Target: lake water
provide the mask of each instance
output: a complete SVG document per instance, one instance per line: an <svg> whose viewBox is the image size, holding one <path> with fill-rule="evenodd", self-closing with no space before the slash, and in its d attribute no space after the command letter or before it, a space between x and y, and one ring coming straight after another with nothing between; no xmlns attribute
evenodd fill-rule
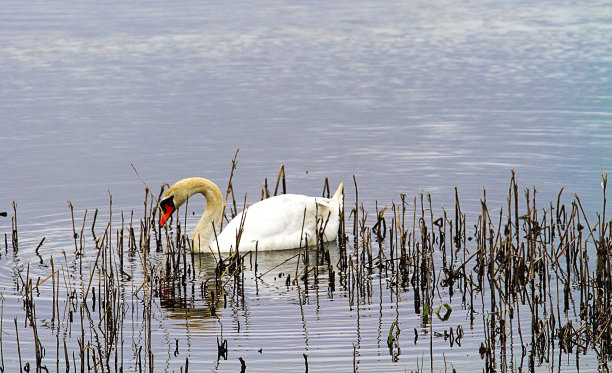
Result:
<svg viewBox="0 0 612 373"><path fill-rule="evenodd" d="M33 253L43 236L40 256L46 261L74 247L68 199L74 204L76 221L97 208L107 217L112 194L114 223L121 211L141 214L145 189L130 163L153 190L184 177L203 176L227 186L233 155L240 148L233 184L237 194L257 202L265 178L274 185L280 163L285 165L289 192L319 195L326 176L333 188L344 180L348 201L354 201L353 174L358 179L359 199L370 212L399 200L402 192L411 198L423 191L431 194L436 211L453 203L455 185L468 218L479 211L484 186L490 206L504 207L512 168L516 171L521 188L536 187L541 206L556 198L562 186L567 199L576 192L590 217L602 211L601 172L612 171L612 5L607 1L571 2L489 1L381 3L377 1L323 2L260 1L253 3L143 1L3 1L0 17L0 211L12 212L11 201L17 202L20 239L19 256L3 255L0 264L0 289L5 299L3 320L6 328L17 316L23 325L23 311L13 282L19 269L43 278L51 274ZM312 371L350 371L353 367L353 345L358 346L359 371L416 371L418 361L429 354L428 344L413 344L410 335L421 324L408 295L401 303L377 302L352 310L341 295L331 296L323 289L302 300L298 290L285 288L270 278L267 284L245 283L247 304L228 305L218 320L199 316L197 309L173 311L159 307L155 313L158 361L156 370L178 371L188 355L195 370L234 371L241 368L237 356L245 357L247 371L302 370L306 352ZM444 369L442 356L461 370L470 369L478 356L478 329L473 340L460 348L438 347L436 370ZM399 362L392 362L386 347L386 332L398 312L404 335ZM5 333L4 362L17 367L14 328ZM228 338L229 360L217 362L215 336ZM10 235L10 217L0 217L0 232ZM179 357L173 355L175 338L182 348ZM384 298L384 283L374 297ZM39 305L38 316L44 320L45 307ZM200 201L189 205L198 214Z"/></svg>

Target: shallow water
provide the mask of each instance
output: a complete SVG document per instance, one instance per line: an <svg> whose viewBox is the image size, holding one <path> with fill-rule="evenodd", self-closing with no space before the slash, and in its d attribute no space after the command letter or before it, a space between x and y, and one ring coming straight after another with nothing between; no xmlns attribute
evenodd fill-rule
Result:
<svg viewBox="0 0 612 373"><path fill-rule="evenodd" d="M555 199L563 186L565 198L578 193L590 217L602 208L600 171L609 172L612 164L612 49L612 9L607 2L487 2L382 4L378 2L299 3L274 1L228 5L196 2L4 2L0 20L0 211L11 211L11 200L17 203L20 244L19 256L10 257L10 218L0 217L0 232L9 234L8 252L0 261L0 286L4 299L4 327L16 317L23 323L21 296L14 291L14 280L29 267L34 276L46 277L51 269L40 265L34 250L44 236L39 253L45 263L73 249L71 216L66 201L73 203L78 226L88 209L87 233L94 209L100 209L99 222L108 222L110 193L114 224L135 210L135 221L142 217L144 189L130 162L155 192L162 183L196 175L211 178L223 188L227 183L235 150L240 149L233 185L238 195L257 202L265 177L273 186L280 163L286 166L289 192L320 195L325 176L333 187L344 180L349 201L355 201L351 177L356 174L360 200L370 212L407 194L409 198L423 191L431 193L437 214L442 206L452 206L456 185L467 216L479 212L485 186L490 207L504 207L512 168L516 170L521 187L536 187L542 206ZM173 311L160 306L156 311L156 369L178 370L187 354L194 365L207 370L234 371L240 367L238 355L245 359L249 371L267 369L272 364L288 371L304 369L303 352L313 371L351 370L355 344L361 370L415 370L417 360L428 356L428 342L412 344L412 330L421 326L408 294L399 304L375 301L351 309L342 293L328 295L325 285L300 302L298 290L283 287L284 282L267 279L268 283L245 282L245 304L227 306L218 320L200 316L197 308ZM482 330L475 330L471 341L458 348L435 342L437 370L443 367L442 353L456 367L472 367ZM399 312L402 332L400 362L391 362L384 334ZM221 334L229 341L230 358L216 365L215 337ZM5 345L5 364L15 367L17 355ZM383 280L372 296L374 300L388 297ZM42 320L50 305L37 299L37 313ZM49 350L56 340L50 333L43 343ZM95 259L90 234L87 260ZM179 339L180 355L174 356L173 339ZM202 199L189 205L199 215ZM454 326L466 321L458 310ZM14 343L14 329L4 339Z"/></svg>

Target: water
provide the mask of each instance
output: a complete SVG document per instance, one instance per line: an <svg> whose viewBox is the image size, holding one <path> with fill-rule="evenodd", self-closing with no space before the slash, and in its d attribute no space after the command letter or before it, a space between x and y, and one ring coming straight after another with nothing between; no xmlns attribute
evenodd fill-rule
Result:
<svg viewBox="0 0 612 373"><path fill-rule="evenodd" d="M286 166L289 191L315 195L321 192L324 177L329 177L333 189L342 179L347 187L347 200L353 201L352 174L357 176L360 199L370 211L398 200L401 192L411 197L422 191L432 193L435 208L452 205L456 185L466 213L479 212L484 185L490 206L504 206L512 168L516 170L521 187L536 186L542 205L555 198L562 187L567 198L576 192L591 216L601 209L600 171L609 172L612 164L612 49L612 8L606 1L537 3L520 1L441 3L420 1L400 4L373 2L294 2L272 1L229 5L197 2L19 2L6 0L0 14L0 211L11 211L10 201L17 201L21 248L19 257L2 256L0 271L5 323L24 313L13 293L14 268L27 268L44 278L50 270L39 265L34 250L43 237L47 238L39 251L45 261L73 248L68 199L74 204L77 218L98 208L107 217L111 193L115 223L120 211L141 213L144 191L131 163L153 190L186 176L205 176L225 186L235 151L240 149L234 183L237 193L252 202L258 200L265 177L273 184L280 163ZM307 352L312 370L352 370L353 343L359 347L360 370L412 370L429 346L409 343L407 335L420 326L409 296L401 305L374 302L355 313L340 295L311 294L306 305L299 308L295 290L288 291L274 282L263 295L248 286L246 305L226 308L219 320L192 318L187 322L161 306L156 313L160 351L169 351L175 337L188 349L192 361L207 370L234 371L240 367L237 356L244 356L249 370L263 370L273 362L285 370L303 370L302 352ZM403 331L400 361L392 364L385 343L385 330L399 311ZM478 350L438 347L455 366L470 366ZM221 328L229 339L230 358L216 366L215 339ZM185 361L184 349L178 357L167 354L169 372ZM10 218L0 218L0 232L10 232Z"/></svg>

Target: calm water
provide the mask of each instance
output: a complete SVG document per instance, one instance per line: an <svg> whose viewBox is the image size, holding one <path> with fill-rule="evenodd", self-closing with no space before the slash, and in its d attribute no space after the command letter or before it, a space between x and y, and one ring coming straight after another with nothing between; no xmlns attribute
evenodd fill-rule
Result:
<svg viewBox="0 0 612 373"><path fill-rule="evenodd" d="M286 164L288 191L319 195L326 176L334 187L342 179L347 186L347 200L353 201L352 174L357 176L360 199L368 209L423 192L431 192L435 206L451 205L456 185L466 213L479 212L483 186L490 206L504 206L511 170L516 169L521 187L536 187L543 206L565 186L564 195L578 194L591 217L601 210L600 172L612 171L612 7L608 1L570 2L414 2L395 4L361 1L327 3L271 1L230 5L216 2L20 1L4 0L0 18L0 211L10 211L10 201L17 201L22 254L0 259L0 289L4 297L4 324L23 314L19 296L14 295L13 278L30 263L30 272L45 278L50 273L32 253L43 236L47 239L39 251L45 261L73 247L70 216L66 201L71 199L80 220L85 209L108 215L109 193L113 199L113 213L142 211L143 185L130 166L132 162L151 188L189 176L205 176L224 186L228 180L233 154L240 149L234 183L236 192L256 202L266 176L273 184L280 164ZM155 316L159 338L157 369L177 370L187 354L194 365L203 370L236 371L240 366L237 356L244 356L249 372L277 366L289 372L304 369L302 353L308 353L311 370L352 370L353 343L358 347L359 371L416 369L416 360L428 355L428 343L413 343L410 333L421 325L409 295L398 305L382 301L351 310L342 294L312 293L303 302L295 289L288 290L272 277L263 284L247 283L247 304L228 305L219 320L198 316L199 310L172 310L160 306ZM436 369L443 369L442 355L456 367L474 367L480 330L473 330L474 340L461 348L437 347ZM385 344L385 331L399 312L403 337L399 362L392 362ZM222 333L229 340L230 358L217 364L215 338ZM14 338L14 329L5 336L5 363L15 367ZM10 232L10 218L0 218L0 233ZM174 358L174 338L186 349ZM466 321L457 311L453 326ZM385 297L384 280L380 291L372 297Z"/></svg>

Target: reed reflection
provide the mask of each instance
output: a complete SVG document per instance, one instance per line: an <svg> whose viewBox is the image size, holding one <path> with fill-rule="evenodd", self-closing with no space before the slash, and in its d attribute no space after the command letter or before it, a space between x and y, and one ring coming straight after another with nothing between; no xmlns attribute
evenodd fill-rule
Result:
<svg viewBox="0 0 612 373"><path fill-rule="evenodd" d="M219 257L211 253L193 254L192 262L195 273L194 278L187 281L164 282L159 291L161 307L168 312L168 317L177 320L184 320L189 327L208 329L214 326L214 322L209 322L220 318L227 308L239 308L244 312L248 312L249 303L248 298L263 296L276 296L287 299L291 303L302 303L302 297L296 298L294 292L289 290L299 283L305 289L304 296L308 296L308 290L316 285L326 284L332 293L335 288L335 276L340 258L340 251L337 242L328 242L319 247L297 248L284 250L242 253Z"/></svg>

